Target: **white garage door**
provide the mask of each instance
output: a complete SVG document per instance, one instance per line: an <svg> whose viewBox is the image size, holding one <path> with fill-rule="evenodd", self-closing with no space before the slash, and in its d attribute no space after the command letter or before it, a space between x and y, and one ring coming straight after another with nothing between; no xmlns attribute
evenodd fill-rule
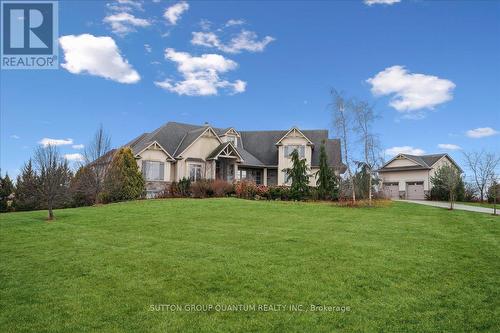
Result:
<svg viewBox="0 0 500 333"><path fill-rule="evenodd" d="M423 182L407 182L407 199L414 200L424 200L425 198L424 190L424 186Z"/></svg>
<svg viewBox="0 0 500 333"><path fill-rule="evenodd" d="M384 195L386 198L393 199L399 199L399 185L396 181L395 183L384 183L383 186Z"/></svg>

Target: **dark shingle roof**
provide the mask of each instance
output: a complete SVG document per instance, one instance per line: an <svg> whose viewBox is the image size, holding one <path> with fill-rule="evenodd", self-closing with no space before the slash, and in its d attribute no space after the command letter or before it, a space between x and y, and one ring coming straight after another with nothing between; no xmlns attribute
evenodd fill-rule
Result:
<svg viewBox="0 0 500 333"><path fill-rule="evenodd" d="M417 156L418 155L402 154L402 155L408 158L413 160L424 167L429 167L429 168L441 158L447 154L442 153L442 154L421 155Z"/></svg>
<svg viewBox="0 0 500 333"><path fill-rule="evenodd" d="M173 122L169 122L150 133L144 133L139 136L127 144L131 146L135 155L154 141L158 142L171 156L176 157L201 135L208 125L195 125ZM289 130L274 130L270 131L239 131L241 138L238 142L237 149L243 159L243 165L262 166L277 166L278 162L278 148L275 143L284 136ZM340 147L340 141L337 139L328 139L328 130L305 130L301 132L314 144L312 156L312 166L319 166L319 148L323 142L325 143L330 165L338 167L342 167ZM220 136L230 128L212 128Z"/></svg>
<svg viewBox="0 0 500 333"><path fill-rule="evenodd" d="M445 153L439 153L441 154L420 155L400 154L403 156L413 161L419 165L417 166L391 167L386 167L392 160L386 163L383 167L378 170L382 172L389 171L415 170L426 170L431 169L434 164L444 156L448 156L449 159L461 170L454 160Z"/></svg>

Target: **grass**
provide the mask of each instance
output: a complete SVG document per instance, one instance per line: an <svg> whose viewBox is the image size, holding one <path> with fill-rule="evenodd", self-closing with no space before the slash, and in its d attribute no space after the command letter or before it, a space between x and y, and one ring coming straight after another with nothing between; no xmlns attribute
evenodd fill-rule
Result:
<svg viewBox="0 0 500 333"><path fill-rule="evenodd" d="M482 207L487 208L492 208L492 210L494 206L493 203L483 202L457 202L457 203L466 205ZM500 211L500 203L497 203L497 209L499 209Z"/></svg>
<svg viewBox="0 0 500 333"><path fill-rule="evenodd" d="M327 204L251 201L233 199L213 199L199 200L174 199L142 201L56 211L56 222L45 223L46 212L9 213L0 215L0 332L339 332L500 332L500 218L487 215L401 203L379 208L355 208L337 207ZM160 304L188 304L221 305L282 304L288 306L286 311L152 311L150 306ZM307 310L313 305L349 307L349 311L289 311L291 304L300 304Z"/></svg>

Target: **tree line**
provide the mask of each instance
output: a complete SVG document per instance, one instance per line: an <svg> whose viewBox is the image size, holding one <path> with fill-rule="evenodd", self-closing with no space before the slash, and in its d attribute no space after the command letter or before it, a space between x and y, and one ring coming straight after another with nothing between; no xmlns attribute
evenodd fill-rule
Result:
<svg viewBox="0 0 500 333"><path fill-rule="evenodd" d="M145 182L130 148L124 147L117 150L111 150L111 139L101 126L96 132L92 140L85 148L82 162L74 174L67 162L63 157L55 145L40 146L36 148L32 157L23 166L17 178L15 186L9 176L0 177L0 211L22 211L48 209L48 221L54 220L54 209L60 208L75 207L137 199L141 197L145 190Z"/></svg>

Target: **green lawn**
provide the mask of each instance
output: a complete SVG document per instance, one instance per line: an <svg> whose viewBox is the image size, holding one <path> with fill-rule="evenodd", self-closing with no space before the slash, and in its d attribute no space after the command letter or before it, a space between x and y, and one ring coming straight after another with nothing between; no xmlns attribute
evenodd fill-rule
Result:
<svg viewBox="0 0 500 333"><path fill-rule="evenodd" d="M487 208L492 208L492 210L494 206L493 203L483 202L458 202L458 203L466 205L477 206ZM497 209L500 210L500 203L497 203Z"/></svg>
<svg viewBox="0 0 500 333"><path fill-rule="evenodd" d="M215 199L197 200L174 199L143 201L56 211L56 222L45 223L46 212L11 213L0 215L0 332L270 332L500 332L500 219L489 215L401 203L383 208L341 208L327 204L250 201L234 199ZM218 306L237 305L256 306L256 311L184 311L186 303ZM325 312L309 311L311 305L344 306L350 310ZM174 304L181 306L183 311L151 311L151 305ZM258 311L258 305L287 305L287 311ZM302 311L290 311L290 304L302 305Z"/></svg>

